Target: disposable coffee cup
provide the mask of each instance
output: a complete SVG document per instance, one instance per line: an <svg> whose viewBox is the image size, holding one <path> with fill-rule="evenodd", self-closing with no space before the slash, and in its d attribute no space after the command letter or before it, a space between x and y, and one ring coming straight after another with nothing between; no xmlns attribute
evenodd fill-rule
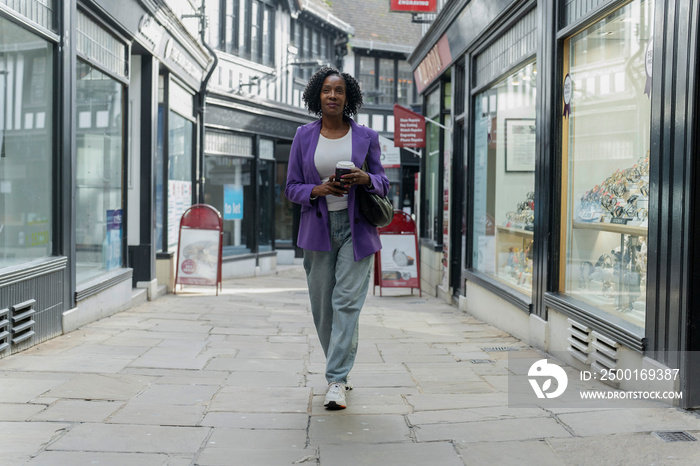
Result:
<svg viewBox="0 0 700 466"><path fill-rule="evenodd" d="M346 161L342 161L337 163L335 173L335 180L342 183L341 176L351 173L351 170L356 166L351 162Z"/></svg>

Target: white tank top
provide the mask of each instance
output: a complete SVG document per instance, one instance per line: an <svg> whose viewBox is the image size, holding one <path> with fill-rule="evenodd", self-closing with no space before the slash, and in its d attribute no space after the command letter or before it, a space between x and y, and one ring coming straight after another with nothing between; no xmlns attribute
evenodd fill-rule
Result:
<svg viewBox="0 0 700 466"><path fill-rule="evenodd" d="M336 164L340 161L351 161L352 151L352 126L345 135L338 139L329 139L320 134L314 157L314 162L320 177L324 183L335 173ZM347 195L340 197L329 195L325 197L329 211L338 211L348 208Z"/></svg>

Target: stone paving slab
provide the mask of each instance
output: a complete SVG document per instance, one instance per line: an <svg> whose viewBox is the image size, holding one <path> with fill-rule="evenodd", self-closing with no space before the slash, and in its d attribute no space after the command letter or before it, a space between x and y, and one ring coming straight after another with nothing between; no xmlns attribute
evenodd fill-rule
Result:
<svg viewBox="0 0 700 466"><path fill-rule="evenodd" d="M36 354L32 355L22 355L22 359L10 356L4 359L0 359L0 370L20 371L24 370L31 371L61 372L84 373L117 373L129 363L130 358L112 358L102 357L98 358L89 355L73 356L48 356L48 352L47 355L37 356Z"/></svg>
<svg viewBox="0 0 700 466"><path fill-rule="evenodd" d="M304 413L308 412L311 392L310 388L303 387L295 388L285 388L273 387L261 388L239 387L225 387L215 396L209 407L210 412L218 411L245 412Z"/></svg>
<svg viewBox="0 0 700 466"><path fill-rule="evenodd" d="M666 431L700 430L700 418L673 408L659 408L655 409L631 408L623 411L615 410L600 410L592 412L582 412L566 414L559 414L557 418L571 428L577 435L582 437L637 432Z"/></svg>
<svg viewBox="0 0 700 466"><path fill-rule="evenodd" d="M0 378L2 403L26 403L60 385L68 379L61 380L59 379L40 379L19 377L17 376L12 377L8 376Z"/></svg>
<svg viewBox="0 0 700 466"><path fill-rule="evenodd" d="M353 444L349 445L324 445L320 447L320 456L321 464L341 466L377 465L386 466L426 465L452 466L464 466L462 459L452 444L448 442L432 442L430 443L409 444L403 443L399 444L365 445L360 448Z"/></svg>
<svg viewBox="0 0 700 466"><path fill-rule="evenodd" d="M213 448L207 447L198 457L196 463L199 466L254 466L306 464L312 465L317 464L316 458L318 457L317 450L308 448L304 449L301 448L297 449L292 448L286 449L255 449L233 448Z"/></svg>
<svg viewBox="0 0 700 466"><path fill-rule="evenodd" d="M322 445L363 444L404 443L412 443L411 433L403 415L376 415L372 414L364 415L357 415L344 415L334 416L330 415L318 416L312 416L309 425L309 436L314 444Z"/></svg>
<svg viewBox="0 0 700 466"><path fill-rule="evenodd" d="M677 465L688 466L700 464L700 447L697 442L664 442L649 433L621 433L613 435L602 435L593 437L549 439L549 445L561 460L561 464L574 464L582 466L597 466L601 464L618 465ZM690 432L696 439L700 440L700 431Z"/></svg>
<svg viewBox="0 0 700 466"><path fill-rule="evenodd" d="M208 404L221 387L217 385L187 384L167 384L157 383L150 386L132 399L132 403L137 404L156 404L194 406Z"/></svg>
<svg viewBox="0 0 700 466"><path fill-rule="evenodd" d="M204 426L249 429L273 429L278 430L293 429L306 431L309 418L308 414L300 414L278 413L271 414L265 413L215 412L209 412L201 422L200 425Z"/></svg>
<svg viewBox="0 0 700 466"><path fill-rule="evenodd" d="M181 453L181 454L198 452L211 429L207 427L176 427L158 426L102 424L85 423L76 425L67 433L49 446L46 450L55 451L80 451L142 453L166 453L170 454Z"/></svg>
<svg viewBox="0 0 700 466"><path fill-rule="evenodd" d="M482 421L524 418L545 417L550 417L549 413L539 408L514 408L492 406L488 407L448 410L424 411L416 412L408 415L407 418L411 425L443 424Z"/></svg>
<svg viewBox="0 0 700 466"><path fill-rule="evenodd" d="M163 426L198 426L204 415L206 409L203 405L195 406L172 405L158 404L129 403L108 418L106 422L113 424L131 424Z"/></svg>
<svg viewBox="0 0 700 466"><path fill-rule="evenodd" d="M70 424L66 423L44 422L27 422L23 423L13 422L0 422L0 459L6 462L9 457L26 458L45 447L57 437L63 434ZM20 461L13 464L22 464Z"/></svg>
<svg viewBox="0 0 700 466"><path fill-rule="evenodd" d="M314 397L311 414L321 416L343 416L359 414L367 415L368 414L397 414L402 415L412 413L412 408L406 402L402 395L386 395L375 392L362 390L355 390L347 394L348 407L340 411L329 411L322 406L325 398L324 393Z"/></svg>
<svg viewBox="0 0 700 466"><path fill-rule="evenodd" d="M464 444L457 445L466 466L481 466L495 463L499 466L560 466L567 464L576 465L581 464L572 457L572 462L563 461L545 440L523 440L525 441L501 442L483 442ZM606 454L602 452L598 456L596 465L607 464L625 464L623 463L608 463L605 459Z"/></svg>
<svg viewBox="0 0 700 466"><path fill-rule="evenodd" d="M73 376L71 380L53 389L46 392L46 396L52 397L73 399L106 400L128 400L135 396L147 388L149 384L153 382L153 378L148 376L136 375L114 374L85 374Z"/></svg>
<svg viewBox="0 0 700 466"><path fill-rule="evenodd" d="M79 452L44 451L30 461L25 465L30 466L92 466L96 465L103 466L164 466L169 463L169 459L168 455L162 454L143 454L121 453Z"/></svg>
<svg viewBox="0 0 700 466"><path fill-rule="evenodd" d="M419 442L452 440L457 444L496 441L500 442L550 438L555 437L570 437L571 433L554 419L550 418L529 418L525 419L508 419L492 421L479 421L466 423L416 425L416 437Z"/></svg>
<svg viewBox="0 0 700 466"><path fill-rule="evenodd" d="M21 422L29 420L33 416L46 409L46 405L40 404L30 404L8 403L0 403L0 422Z"/></svg>
<svg viewBox="0 0 700 466"><path fill-rule="evenodd" d="M300 373L292 373L284 371L266 371L262 372L248 371L235 371L226 379L226 386L245 387L297 387L304 386L304 376Z"/></svg>
<svg viewBox="0 0 700 466"><path fill-rule="evenodd" d="M230 449L255 449L259 450L292 449L304 449L306 442L307 434L305 429L291 430L253 429L218 428L213 428L213 432L207 441L206 449L215 449L219 448Z"/></svg>
<svg viewBox="0 0 700 466"><path fill-rule="evenodd" d="M79 423L83 422L94 423L104 422L109 416L123 406L123 402L96 401L61 399L31 418L32 421L49 421Z"/></svg>

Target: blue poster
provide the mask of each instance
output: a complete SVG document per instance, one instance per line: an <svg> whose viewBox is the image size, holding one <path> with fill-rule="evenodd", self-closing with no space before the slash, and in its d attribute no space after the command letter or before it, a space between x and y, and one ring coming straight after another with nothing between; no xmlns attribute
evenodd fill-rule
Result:
<svg viewBox="0 0 700 466"><path fill-rule="evenodd" d="M243 219L243 189L242 185L224 185L224 209L223 220L234 220Z"/></svg>

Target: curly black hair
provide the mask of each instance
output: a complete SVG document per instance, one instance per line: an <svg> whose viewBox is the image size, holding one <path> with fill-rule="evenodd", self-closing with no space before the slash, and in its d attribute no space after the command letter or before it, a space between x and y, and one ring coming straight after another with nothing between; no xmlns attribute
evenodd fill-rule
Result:
<svg viewBox="0 0 700 466"><path fill-rule="evenodd" d="M363 104L363 98L359 83L349 74L330 67L323 67L314 73L309 80L302 96L304 102L310 113L320 116L322 112L320 98L322 86L326 78L331 75L338 75L344 79L346 86L346 105L343 112L345 116L350 117L356 114Z"/></svg>

